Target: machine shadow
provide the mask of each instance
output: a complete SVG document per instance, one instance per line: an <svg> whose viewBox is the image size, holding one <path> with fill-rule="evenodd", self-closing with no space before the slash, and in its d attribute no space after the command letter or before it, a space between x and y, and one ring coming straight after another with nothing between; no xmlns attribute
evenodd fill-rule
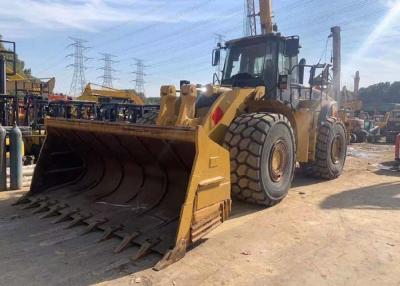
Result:
<svg viewBox="0 0 400 286"><path fill-rule="evenodd" d="M323 209L360 209L383 210L400 210L400 183L385 183L356 189L344 191L326 198L319 206Z"/></svg>
<svg viewBox="0 0 400 286"><path fill-rule="evenodd" d="M0 263L0 285L71 285L84 286L109 281L151 268L161 259L161 255L152 253L137 261L130 260L139 248L133 246L118 254L114 254L113 248L120 243L120 239L113 238L103 242L96 242L102 237L102 232L94 232L83 236L84 225L65 230L66 223L53 224L51 219L41 220L38 214L32 214L32 210L23 210L12 205L23 192L17 192L6 197L0 196L0 252L1 256Z"/></svg>
<svg viewBox="0 0 400 286"><path fill-rule="evenodd" d="M240 201L234 198L232 200L232 210L231 215L229 218L229 220L238 218L242 216L245 216L265 209L265 207L259 205L253 204L248 203Z"/></svg>
<svg viewBox="0 0 400 286"><path fill-rule="evenodd" d="M322 182L326 182L326 180L322 179L315 178L309 177L304 175L302 170L300 169L302 168L296 168L295 172L295 176L291 186L291 188L293 188L305 186L312 184L317 184Z"/></svg>
<svg viewBox="0 0 400 286"><path fill-rule="evenodd" d="M373 172L378 175L400 177L400 162L394 161L389 161L387 162L383 162L378 165L378 169Z"/></svg>

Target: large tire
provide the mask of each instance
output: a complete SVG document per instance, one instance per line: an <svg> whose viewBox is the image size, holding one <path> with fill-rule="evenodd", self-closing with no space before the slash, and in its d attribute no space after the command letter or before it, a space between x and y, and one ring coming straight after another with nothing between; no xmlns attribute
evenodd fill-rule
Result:
<svg viewBox="0 0 400 286"><path fill-rule="evenodd" d="M224 141L224 147L230 151L232 194L241 200L267 206L273 206L285 197L291 185L295 168L295 141L293 131L290 123L287 118L282 115L266 113L253 113L239 116L232 122L226 135Z"/></svg>
<svg viewBox="0 0 400 286"><path fill-rule="evenodd" d="M142 117L138 119L136 123L140 124L149 125L155 125L156 123L159 112L160 111L148 111L150 112L145 113Z"/></svg>
<svg viewBox="0 0 400 286"><path fill-rule="evenodd" d="M357 136L357 140L356 143L364 143L366 141L368 134L368 132L364 130L360 130L362 131L358 132Z"/></svg>
<svg viewBox="0 0 400 286"><path fill-rule="evenodd" d="M330 180L339 177L342 173L346 158L347 148L347 142L345 126L334 118L327 118L325 122L323 122L319 128L317 136L316 155L316 161L301 165L306 176L308 176Z"/></svg>

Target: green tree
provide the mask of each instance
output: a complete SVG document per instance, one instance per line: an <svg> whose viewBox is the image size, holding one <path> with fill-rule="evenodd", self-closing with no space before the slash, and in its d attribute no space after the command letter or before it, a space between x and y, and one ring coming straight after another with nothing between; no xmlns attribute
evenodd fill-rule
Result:
<svg viewBox="0 0 400 286"><path fill-rule="evenodd" d="M392 109L394 104L400 103L400 80L392 83L388 82L383 82L372 85L365 88L361 88L359 92L361 100L363 101L364 110L369 111L375 111L384 112L388 111Z"/></svg>

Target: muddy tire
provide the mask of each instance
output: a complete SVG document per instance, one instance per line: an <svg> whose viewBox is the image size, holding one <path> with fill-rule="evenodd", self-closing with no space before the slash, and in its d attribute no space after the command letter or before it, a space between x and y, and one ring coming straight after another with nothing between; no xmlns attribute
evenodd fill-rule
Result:
<svg viewBox="0 0 400 286"><path fill-rule="evenodd" d="M324 121L319 128L317 137L316 156L316 160L313 162L302 164L302 168L305 175L316 178L320 178L330 180L339 177L342 173L346 158L347 148L347 141L345 128L342 123L333 118L329 118Z"/></svg>
<svg viewBox="0 0 400 286"><path fill-rule="evenodd" d="M144 117L139 118L136 123L140 124L149 125L155 125L156 123L159 112L157 111L149 111L142 116Z"/></svg>
<svg viewBox="0 0 400 286"><path fill-rule="evenodd" d="M357 141L357 135L355 133L351 133L350 136L350 143L356 143Z"/></svg>
<svg viewBox="0 0 400 286"><path fill-rule="evenodd" d="M230 151L232 194L239 199L252 203L268 206L273 206L283 199L287 194L292 182L295 166L295 141L292 128L287 118L282 115L267 113L253 113L239 116L232 122L225 137L223 146Z"/></svg>

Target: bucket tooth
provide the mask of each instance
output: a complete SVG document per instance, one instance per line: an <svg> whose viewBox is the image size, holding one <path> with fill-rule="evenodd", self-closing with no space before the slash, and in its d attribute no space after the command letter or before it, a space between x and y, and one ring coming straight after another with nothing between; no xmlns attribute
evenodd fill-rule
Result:
<svg viewBox="0 0 400 286"><path fill-rule="evenodd" d="M187 244L186 240L182 239L173 249L168 251L163 257L153 268L154 270L158 271L163 269L174 263L184 257L186 253Z"/></svg>
<svg viewBox="0 0 400 286"><path fill-rule="evenodd" d="M32 214L37 214L45 211L49 209L52 205L56 204L56 202L45 201L41 203L40 202L40 207L33 211Z"/></svg>
<svg viewBox="0 0 400 286"><path fill-rule="evenodd" d="M135 232L131 234L125 236L120 244L114 249L114 253L119 253L123 251L128 248L133 240L134 239L141 234L139 232Z"/></svg>
<svg viewBox="0 0 400 286"><path fill-rule="evenodd" d="M73 227L79 224L85 220L91 217L93 215L87 215L77 214L73 219L64 229L68 229Z"/></svg>
<svg viewBox="0 0 400 286"><path fill-rule="evenodd" d="M150 250L153 247L157 244L161 242L161 240L159 239L147 239L141 246L134 256L131 257L132 262L133 261L137 261L138 260L147 254Z"/></svg>
<svg viewBox="0 0 400 286"><path fill-rule="evenodd" d="M112 226L108 228L105 230L103 236L96 242L102 242L109 239L113 236L115 232L120 230L124 228L123 227L122 225L118 226Z"/></svg>
<svg viewBox="0 0 400 286"><path fill-rule="evenodd" d="M107 222L108 220L104 218L104 219L97 220L89 224L86 228L81 234L81 235L85 235L95 230L95 228L96 228L101 225Z"/></svg>
<svg viewBox="0 0 400 286"><path fill-rule="evenodd" d="M70 217L71 219L71 216L79 212L79 210L75 209L77 210L71 210L64 213L57 219L54 222L53 220L53 224L55 224L63 222L69 220Z"/></svg>
<svg viewBox="0 0 400 286"><path fill-rule="evenodd" d="M29 204L23 207L22 210L25 210L35 208L40 206L40 203L44 201L46 199L40 198L36 198L38 199L31 200Z"/></svg>
<svg viewBox="0 0 400 286"><path fill-rule="evenodd" d="M51 218L49 217L57 216L61 210L67 208L68 206L69 205L61 204L56 204L49 208L49 211L40 217L40 219Z"/></svg>
<svg viewBox="0 0 400 286"><path fill-rule="evenodd" d="M29 197L25 195L26 196L23 196L16 201L16 202L11 205L14 206L15 206L23 204L27 204L31 202L31 199L27 198Z"/></svg>

